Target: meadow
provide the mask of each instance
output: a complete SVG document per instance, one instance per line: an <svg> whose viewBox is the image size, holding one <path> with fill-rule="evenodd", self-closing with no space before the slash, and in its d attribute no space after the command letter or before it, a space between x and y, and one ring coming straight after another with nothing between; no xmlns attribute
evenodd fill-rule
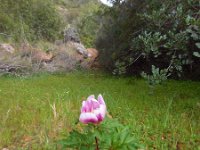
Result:
<svg viewBox="0 0 200 150"><path fill-rule="evenodd" d="M147 149L152 149L163 150L167 149L186 150L199 150L200 148L200 88L200 82L186 81L179 81L169 80L165 83L157 86L151 89L145 80L139 78L129 77L115 77L108 74L97 72L75 72L66 74L46 74L34 75L30 77L14 77L4 76L0 77L0 149L6 148L11 149L59 149L57 141L68 134L77 123L80 113L81 102L91 94L97 95L101 92L106 102L109 114L114 118L117 118L122 123L130 126L134 137Z"/></svg>

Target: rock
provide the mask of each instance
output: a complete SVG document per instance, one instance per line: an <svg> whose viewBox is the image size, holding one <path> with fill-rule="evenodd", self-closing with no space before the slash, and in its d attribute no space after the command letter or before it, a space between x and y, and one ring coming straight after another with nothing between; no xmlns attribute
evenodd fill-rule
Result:
<svg viewBox="0 0 200 150"><path fill-rule="evenodd" d="M80 61L82 61L82 57L84 59L88 58L88 52L87 50L81 42L80 39L79 35L76 29L72 27L68 26L68 28L64 30L64 40L63 44L64 44L66 43L66 45L67 49L71 49L76 51L79 54L75 57L79 58ZM59 45L63 45L61 44L60 43L62 43L58 41L55 43L59 43L57 44L59 47Z"/></svg>
<svg viewBox="0 0 200 150"><path fill-rule="evenodd" d="M15 49L9 44L2 43L4 44L0 44L0 64L6 64L12 62L13 62L13 58L15 54Z"/></svg>
<svg viewBox="0 0 200 150"><path fill-rule="evenodd" d="M71 49L76 51L75 52L79 54L80 55L81 55L85 58L89 57L88 56L88 52L86 48L85 48L83 44L74 42L68 42L67 45L67 49Z"/></svg>
<svg viewBox="0 0 200 150"><path fill-rule="evenodd" d="M99 54L98 50L97 50L93 48L89 48L87 49L88 53L88 61L89 59L88 63L88 67L91 68L100 68L98 67L99 65L99 64L97 60L97 59L99 55Z"/></svg>
<svg viewBox="0 0 200 150"><path fill-rule="evenodd" d="M74 46L77 52L78 53L82 55L83 55L83 57L87 58L88 56L88 52L86 48L85 48L83 44L79 43L72 43Z"/></svg>
<svg viewBox="0 0 200 150"><path fill-rule="evenodd" d="M93 48L88 48L86 49L88 54L88 58L95 60L99 55L99 54L98 50L97 50Z"/></svg>
<svg viewBox="0 0 200 150"><path fill-rule="evenodd" d="M52 60L53 56L53 54L51 53L47 53L40 50L37 50L37 49L33 51L32 58L33 61L42 62L50 62Z"/></svg>
<svg viewBox="0 0 200 150"><path fill-rule="evenodd" d="M59 46L63 44L63 40L57 40L53 43L57 46Z"/></svg>
<svg viewBox="0 0 200 150"><path fill-rule="evenodd" d="M7 52L12 54L13 52L14 54L15 50L10 44L4 43L2 44L0 44L0 49L1 49Z"/></svg>
<svg viewBox="0 0 200 150"><path fill-rule="evenodd" d="M65 43L61 40L55 41L54 49L50 52L46 52L39 48L33 46L28 43L22 43L20 47L19 48L15 50L10 44L0 44L0 63L3 69L0 68L0 72L17 72L15 73L29 71L34 72L41 71L56 72L60 72L64 71L64 72L72 70L77 69L77 67L81 67L85 69L96 68L94 64L98 64L97 60L99 53L97 49L91 48L86 49L82 43L80 41L79 36L78 38L73 36L73 34L77 34L70 31L74 31L69 29L67 32L67 43ZM68 34L68 31L72 33Z"/></svg>
<svg viewBox="0 0 200 150"><path fill-rule="evenodd" d="M87 50L87 54L88 56L87 61L83 61L81 65L82 65L83 68L89 69L94 68L100 68L98 67L99 65L99 64L97 60L97 59L99 55L99 54L98 50L97 50L93 48L87 48L89 49L85 49Z"/></svg>
<svg viewBox="0 0 200 150"><path fill-rule="evenodd" d="M78 61L74 55L69 53L70 52L67 52L65 48L61 48L55 52L54 55L54 56L51 62L47 63L43 63L43 69L49 72L60 72L64 71L64 72L68 71L73 70L75 69L78 62Z"/></svg>
<svg viewBox="0 0 200 150"><path fill-rule="evenodd" d="M78 43L82 42L80 40L80 39L79 35L76 29L72 27L68 27L65 31L64 29L64 42L66 43L70 41Z"/></svg>
<svg viewBox="0 0 200 150"><path fill-rule="evenodd" d="M52 60L53 56L54 55L50 52L47 53L40 49L34 48L30 45L26 44L23 44L20 49L20 53L22 58L26 57L31 58L32 61L37 63L40 62L48 62Z"/></svg>

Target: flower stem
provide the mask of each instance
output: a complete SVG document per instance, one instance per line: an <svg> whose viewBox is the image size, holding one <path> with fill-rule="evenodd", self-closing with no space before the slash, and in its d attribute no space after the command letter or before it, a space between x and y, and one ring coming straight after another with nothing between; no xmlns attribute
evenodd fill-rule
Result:
<svg viewBox="0 0 200 150"><path fill-rule="evenodd" d="M96 150L99 150L98 142L98 138L95 136L96 148Z"/></svg>

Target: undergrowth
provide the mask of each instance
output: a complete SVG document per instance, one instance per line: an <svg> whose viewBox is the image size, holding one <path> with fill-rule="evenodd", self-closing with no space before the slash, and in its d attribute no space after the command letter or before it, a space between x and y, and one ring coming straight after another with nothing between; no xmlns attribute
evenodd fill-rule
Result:
<svg viewBox="0 0 200 150"><path fill-rule="evenodd" d="M59 145L54 144L65 135L69 133L78 121L81 103L88 95L93 94L97 95L101 93L106 101L109 113L114 118L118 118L121 123L130 125L135 138L148 149L199 149L200 141L200 126L199 128L200 120L199 116L200 104L200 83L188 81L176 81L172 80L163 85L156 86L153 93L149 94L149 87L144 80L130 77L118 78L102 73L96 73L74 72L76 73L50 75L46 74L39 75L35 75L31 77L23 78L5 77L0 77L0 149L4 148L15 149L60 149Z"/></svg>

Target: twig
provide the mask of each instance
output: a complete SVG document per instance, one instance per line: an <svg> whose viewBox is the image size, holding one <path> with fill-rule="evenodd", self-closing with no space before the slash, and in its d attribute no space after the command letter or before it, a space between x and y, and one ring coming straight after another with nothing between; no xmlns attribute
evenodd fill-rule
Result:
<svg viewBox="0 0 200 150"><path fill-rule="evenodd" d="M127 67L135 63L143 54L142 52L139 56L138 54L138 56L134 61L127 65L125 66Z"/></svg>
<svg viewBox="0 0 200 150"><path fill-rule="evenodd" d="M171 67L173 63L173 59L172 59L167 69L168 72ZM175 49L173 56L172 57L176 55L176 51Z"/></svg>
<svg viewBox="0 0 200 150"><path fill-rule="evenodd" d="M135 35L140 32L144 30L142 29L139 30L131 34L132 36Z"/></svg>
<svg viewBox="0 0 200 150"><path fill-rule="evenodd" d="M133 62L132 64L136 62L143 54L142 52Z"/></svg>

